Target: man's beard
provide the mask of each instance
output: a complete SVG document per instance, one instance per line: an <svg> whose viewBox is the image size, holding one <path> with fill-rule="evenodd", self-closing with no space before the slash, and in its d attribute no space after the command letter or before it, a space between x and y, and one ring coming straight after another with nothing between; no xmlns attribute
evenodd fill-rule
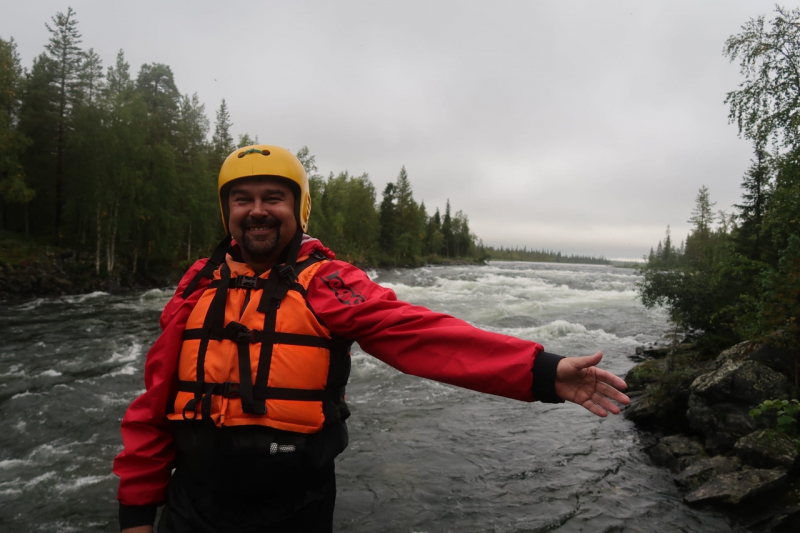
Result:
<svg viewBox="0 0 800 533"><path fill-rule="evenodd" d="M244 220L241 225L242 233L242 241L240 245L243 251L248 255L250 259L257 261L263 261L271 258L279 246L281 234L281 224L278 218L269 216L258 220L251 218ZM271 229L275 229L274 233L262 239L255 239L248 233L247 229L254 226L264 226Z"/></svg>

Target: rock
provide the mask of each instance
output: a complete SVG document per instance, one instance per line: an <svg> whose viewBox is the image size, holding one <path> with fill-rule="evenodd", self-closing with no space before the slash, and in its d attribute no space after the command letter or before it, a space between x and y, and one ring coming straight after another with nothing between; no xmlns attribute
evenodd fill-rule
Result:
<svg viewBox="0 0 800 533"><path fill-rule="evenodd" d="M671 347L653 347L651 348L643 349L642 355L656 359L660 359L665 357L669 354L672 349Z"/></svg>
<svg viewBox="0 0 800 533"><path fill-rule="evenodd" d="M649 447L644 450L656 466L667 467L673 472L677 472L680 470L677 458L670 452L668 447L660 442L654 445Z"/></svg>
<svg viewBox="0 0 800 533"><path fill-rule="evenodd" d="M687 456L700 455L704 453L703 445L695 439L687 437L683 435L676 435L665 437L659 441L666 446L668 450L674 457L679 458Z"/></svg>
<svg viewBox="0 0 800 533"><path fill-rule="evenodd" d="M800 530L800 505L796 504L781 507L771 512L767 518L748 525L749 529L760 531L767 531L781 533L795 533Z"/></svg>
<svg viewBox="0 0 800 533"><path fill-rule="evenodd" d="M768 399L788 399L791 384L785 375L781 374L762 364L754 361L737 361L727 360L714 372L702 375L695 379L690 388L691 392L713 402L730 402L743 403L754 406Z"/></svg>
<svg viewBox="0 0 800 533"><path fill-rule="evenodd" d="M722 474L713 478L685 496L684 500L688 503L723 503L735 505L761 494L767 493L783 485L786 481L788 476L785 470L779 469L768 470L764 469L752 469Z"/></svg>
<svg viewBox="0 0 800 533"><path fill-rule="evenodd" d="M625 408L624 416L638 425L659 427L669 431L684 432L687 428L685 413L686 409L686 400L677 395L647 393L632 398L630 405Z"/></svg>
<svg viewBox="0 0 800 533"><path fill-rule="evenodd" d="M734 444L742 437L749 434L758 429L758 423L749 416L749 406L730 403L719 403L710 405L707 400L692 393L689 399L686 415L690 428L703 434L705 438L705 449L713 453L721 453L731 450Z"/></svg>
<svg viewBox="0 0 800 533"><path fill-rule="evenodd" d="M758 343L751 341L745 341L729 348L720 353L715 360L717 370L727 362L739 362L745 360L750 353L754 350Z"/></svg>
<svg viewBox="0 0 800 533"><path fill-rule="evenodd" d="M745 463L761 468L767 468L782 467L790 471L800 464L800 454L794 441L786 435L767 430L760 430L747 435L738 440L734 447L736 453Z"/></svg>
<svg viewBox="0 0 800 533"><path fill-rule="evenodd" d="M659 379L666 371L666 360L650 360L637 365L630 369L626 375L625 380L628 386L627 392L644 390L647 385L657 383Z"/></svg>
<svg viewBox="0 0 800 533"><path fill-rule="evenodd" d="M741 461L736 457L715 456L711 457L698 458L692 464L688 466L679 474L673 477L676 484L682 488L690 490L696 489L713 478L723 474L737 471L741 466Z"/></svg>

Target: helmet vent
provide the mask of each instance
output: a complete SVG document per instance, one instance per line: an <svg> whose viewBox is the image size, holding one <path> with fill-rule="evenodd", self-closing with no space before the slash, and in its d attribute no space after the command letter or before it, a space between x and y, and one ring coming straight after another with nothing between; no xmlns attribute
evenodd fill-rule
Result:
<svg viewBox="0 0 800 533"><path fill-rule="evenodd" d="M248 154L253 153L260 153L265 156L266 156L270 155L270 151L265 149L261 150L259 149L253 148L239 153L237 157L241 158Z"/></svg>

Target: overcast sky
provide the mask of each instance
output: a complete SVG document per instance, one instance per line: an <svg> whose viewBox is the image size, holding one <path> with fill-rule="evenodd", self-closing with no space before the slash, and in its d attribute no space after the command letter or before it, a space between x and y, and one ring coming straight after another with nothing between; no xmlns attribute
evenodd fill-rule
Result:
<svg viewBox="0 0 800 533"><path fill-rule="evenodd" d="M636 258L650 251L670 223L676 242L683 238L698 189L706 184L717 209L729 210L739 201L741 178L751 159L751 147L728 122L725 95L742 81L738 66L722 56L723 42L751 17L773 13L774 2L751 0L433 2L320 1L316 2L100 1L0 0L0 38L15 38L25 68L43 51L49 37L44 23L70 6L76 12L84 48L92 48L111 66L122 48L135 76L144 62L170 65L181 93L197 93L212 122L223 97L230 108L234 136L247 133L264 143L284 146L295 152L307 144L321 172L368 173L378 192L406 166L417 201L424 201L430 213L450 199L452 208L468 214L471 228L486 244L550 249L615 258Z"/></svg>

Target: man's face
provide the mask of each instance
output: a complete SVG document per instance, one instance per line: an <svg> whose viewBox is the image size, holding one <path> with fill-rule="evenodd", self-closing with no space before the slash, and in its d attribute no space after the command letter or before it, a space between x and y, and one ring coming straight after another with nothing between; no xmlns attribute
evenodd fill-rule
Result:
<svg viewBox="0 0 800 533"><path fill-rule="evenodd" d="M271 268L277 261L285 247L289 245L297 229L294 211L294 194L290 186L282 181L268 178L239 179L233 183L228 196L229 215L229 228L232 236L240 246L243 258L251 267Z"/></svg>

